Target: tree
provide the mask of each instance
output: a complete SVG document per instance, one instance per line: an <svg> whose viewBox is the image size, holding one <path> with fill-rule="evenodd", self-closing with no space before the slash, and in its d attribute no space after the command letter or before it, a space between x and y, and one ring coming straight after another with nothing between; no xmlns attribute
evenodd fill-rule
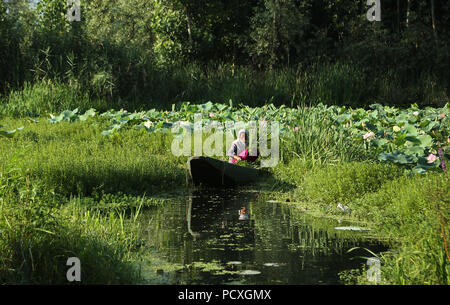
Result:
<svg viewBox="0 0 450 305"><path fill-rule="evenodd" d="M29 51L32 43L33 35L36 19L36 15L30 6L29 1L25 0L15 0L4 1L0 1L0 91L6 90L10 87L15 87L21 85L29 76L29 67L33 59Z"/></svg>
<svg viewBox="0 0 450 305"><path fill-rule="evenodd" d="M263 65L267 65L272 69L278 63L283 63L289 65L291 62L291 54L293 50L297 51L296 56L300 55L301 45L302 38L309 23L307 17L301 12L300 8L294 0L264 0L261 6L257 7L254 15L251 19L251 31L250 35L252 42L249 47L249 51L250 55L256 57Z"/></svg>

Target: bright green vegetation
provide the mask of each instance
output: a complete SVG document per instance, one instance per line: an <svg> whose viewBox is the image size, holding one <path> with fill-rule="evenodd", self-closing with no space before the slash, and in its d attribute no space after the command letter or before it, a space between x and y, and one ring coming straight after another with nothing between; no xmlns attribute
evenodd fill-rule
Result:
<svg viewBox="0 0 450 305"><path fill-rule="evenodd" d="M175 158L170 151L172 139L177 134L169 132L176 121L187 121L178 134L190 127L196 113L201 113L205 124L211 122L262 120L281 122L280 163L273 169L274 177L261 186L268 195L294 202L314 213L334 216L342 214L336 205L348 206L346 217L368 222L373 230L395 242L393 253L383 256L383 283L448 283L449 276L448 237L449 188L444 166L448 167L450 138L450 54L449 49L450 1L382 1L382 22L367 22L365 1L303 0L272 1L212 0L157 0L86 0L81 3L81 21L71 22L66 18L66 0L36 0L0 1L0 281L11 283L65 283L61 253L76 253L93 273L85 275L83 283L133 283L139 280L139 267L132 263L138 248L136 221L129 215L141 207L163 204L168 197L185 193L185 157ZM363 277L356 279L351 272L345 278L361 282Z"/></svg>
<svg viewBox="0 0 450 305"><path fill-rule="evenodd" d="M99 121L92 125L65 122L57 125L52 124L44 119L38 118L39 122L28 119L4 121L10 126L18 124L25 127L11 138L2 138L1 146L0 195L0 213L2 217L0 222L1 242L0 281L4 283L20 283L61 284L68 283L65 276L67 269L66 260L73 255L83 261L83 284L130 284L140 282L141 276L135 264L139 248L137 216L139 208L164 203L164 192L171 191L170 197L184 191L185 175L184 162L178 162L166 149L171 143L163 137L149 135L129 130L130 137L103 137L100 133L107 125Z"/></svg>
<svg viewBox="0 0 450 305"><path fill-rule="evenodd" d="M67 269L65 264L68 257L77 256L83 261L85 273L82 281L87 284L123 284L130 283L140 278L132 264L132 251L137 245L135 221L125 220L124 215L113 210L106 217L98 212L86 209L74 203L67 203L50 189L37 182L33 182L20 169L10 166L6 169L2 169L0 180L0 212L2 216L0 223L1 240L0 245L0 282L10 284L60 284L67 283L66 274Z"/></svg>
<svg viewBox="0 0 450 305"><path fill-rule="evenodd" d="M99 135L106 125L100 121L89 125L81 123L64 123L56 125L44 121L36 123L28 121L21 122L25 127L21 133L8 142L3 142L1 150L2 163L8 164L9 157L20 155L23 169L31 176L42 179L50 187L55 188L58 193L68 196L73 195L87 195L104 185L103 191L141 192L152 189L153 186L164 186L168 188L185 181L185 169L179 166L170 152L170 139L166 140L164 135L149 135L134 131L124 131L125 137L104 137Z"/></svg>
<svg viewBox="0 0 450 305"><path fill-rule="evenodd" d="M354 162L315 169L308 168L303 162L293 162L280 169L279 177L296 182L296 189L288 193L278 194L279 199L296 203L316 214L323 214L338 218L352 218L367 222L369 227L379 235L389 239L392 244L392 252L381 255L382 269L382 283L389 284L448 284L450 268L448 254L445 248L448 243L449 229L448 221L449 215L449 191L450 183L447 176L443 173L424 174L411 176L402 174L396 166ZM280 172L286 168L304 168L304 171ZM359 282L366 283L366 273L359 273ZM339 203L343 205L347 211L338 208ZM368 257L373 255L367 253Z"/></svg>
<svg viewBox="0 0 450 305"><path fill-rule="evenodd" d="M228 132L226 122L236 123L242 122L248 129L250 120L268 125L272 122L280 123L280 134L282 138L284 158L286 160L295 156L317 161L324 160L330 161L335 156L340 162L377 156L379 160L414 166L414 172L422 173L429 169L435 169L440 165L436 160L440 149L447 152L450 145L450 108L447 103L442 109L428 107L422 110L415 105L407 109L400 109L377 104L371 105L371 110L357 109L335 106L325 106L321 104L311 107L288 108L284 106L276 107L272 104L254 108L242 105L236 109L230 99L229 105L209 103L198 105L192 105L188 102L177 105L173 104L171 111L153 110L130 113L126 110L110 111L100 114L91 108L83 114L78 114L78 108L72 111L67 110L58 115L50 114L50 123L85 121L98 115L109 120L110 124L101 135L110 136L125 126L129 128L133 126L151 133L159 132L180 135L194 131L194 121L201 120L202 128L212 123L221 123L225 132ZM240 128L232 125L233 130Z"/></svg>
<svg viewBox="0 0 450 305"><path fill-rule="evenodd" d="M185 157L175 158L170 151L173 123L179 120L192 121L195 113L202 113L205 120L230 121L268 120L281 122L280 163L271 170L275 175L260 186L266 197L291 202L314 214L363 221L381 238L390 240L393 252L382 254L382 284L448 284L450 267L445 248L449 233L449 182L440 162L448 162L448 107L420 109L415 107L405 110L374 106L374 110L350 109L324 106L292 108L268 106L253 108L209 103L201 105L183 103L168 111L149 110L137 113L110 111L100 114L93 110L82 113L70 111L38 118L4 118L1 122L5 130L21 129L4 137L0 143L1 179L1 213L0 228L2 236L0 247L2 261L0 276L3 282L65 283L65 266L60 253L76 253L94 271L85 275L83 283L131 283L140 281L138 260L139 247L137 218L142 207L162 204L171 197L185 194ZM415 162L399 162L395 159L379 157L399 150L411 158L417 158ZM365 273L355 278L355 273L342 275L354 282L365 283ZM420 158L426 158L425 175L417 170ZM98 261L104 261L105 270L98 270ZM427 156L435 154L437 159L428 161ZM364 139L364 135L371 132L371 136ZM439 148L444 152L437 156ZM339 203L346 211L338 208Z"/></svg>

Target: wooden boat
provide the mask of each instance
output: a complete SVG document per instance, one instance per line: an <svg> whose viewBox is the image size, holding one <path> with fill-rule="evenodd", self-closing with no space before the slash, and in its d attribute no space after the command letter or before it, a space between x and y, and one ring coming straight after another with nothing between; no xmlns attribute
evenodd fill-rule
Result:
<svg viewBox="0 0 450 305"><path fill-rule="evenodd" d="M188 158L187 167L193 182L196 185L203 184L219 186L226 185L231 185L246 184L254 182L261 178L263 172L261 170L249 167L240 166L223 161L208 157L200 156Z"/></svg>

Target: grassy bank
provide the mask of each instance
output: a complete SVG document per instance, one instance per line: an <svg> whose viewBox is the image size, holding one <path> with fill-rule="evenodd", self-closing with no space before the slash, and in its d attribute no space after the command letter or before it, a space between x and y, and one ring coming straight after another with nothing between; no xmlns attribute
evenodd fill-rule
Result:
<svg viewBox="0 0 450 305"><path fill-rule="evenodd" d="M450 280L450 260L448 249L450 230L448 220L450 216L450 183L445 173L436 173L410 175L396 165L386 165L363 162L342 163L337 165L313 166L302 161L293 161L275 169L276 177L287 183L294 182L295 186L293 190L271 195L276 199L300 205L306 211L312 214L363 222L378 236L388 239L392 250L381 255L381 280L378 284L414 284L418 285L429 284L447 285ZM366 270L359 270L347 279L351 283L370 284L366 278ZM367 257L374 256L367 251Z"/></svg>
<svg viewBox="0 0 450 305"><path fill-rule="evenodd" d="M92 125L77 123L51 124L43 118L38 121L23 119L19 120L7 119L1 122L10 126L24 126L24 130L11 139L3 138L0 145L1 166L0 173L0 231L2 237L0 243L0 282L14 284L66 284L67 257L78 257L82 263L82 284L132 284L143 281L137 264L139 248L137 215L141 208L163 203L165 198L184 191L185 177L184 162L179 161L166 151L171 142L162 135L144 135L133 130L123 131L127 136L102 137L100 133L106 127L101 120Z"/></svg>
<svg viewBox="0 0 450 305"><path fill-rule="evenodd" d="M1 191L0 213L2 217L0 224L1 237L0 242L0 282L7 284L68 284L66 276L67 269L66 262L69 257L77 257L83 262L82 271L82 284L129 284L135 282L139 279L138 271L133 265L133 250L137 245L137 240L135 234L137 224L129 219L125 220L122 214L113 211L106 217L98 212L92 211L74 203L69 203L51 190L37 182L31 183L29 177L20 168L12 167L3 170L0 179Z"/></svg>
<svg viewBox="0 0 450 305"><path fill-rule="evenodd" d="M165 135L148 135L132 130L125 130L120 136L104 137L100 133L107 126L100 121L90 125L79 122L73 123L51 124L45 119L38 123L25 120L17 120L4 121L7 125L16 126L20 125L25 127L23 131L12 139L2 142L0 146L2 164L8 164L8 159L12 156L21 155L22 167L30 177L43 181L47 187L55 189L57 193L67 196L74 195L91 195L93 191L109 193L119 191L131 193L141 193L146 190L148 194L159 192L161 188L169 188L185 181L185 170L170 153L170 139L165 139Z"/></svg>

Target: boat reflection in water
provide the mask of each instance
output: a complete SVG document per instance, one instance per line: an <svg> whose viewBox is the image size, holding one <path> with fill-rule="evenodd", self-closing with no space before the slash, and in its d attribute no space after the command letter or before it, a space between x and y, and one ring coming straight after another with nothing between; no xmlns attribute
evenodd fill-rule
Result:
<svg viewBox="0 0 450 305"><path fill-rule="evenodd" d="M236 194L229 194L231 190L216 189L207 191L194 191L186 202L186 213L187 229L189 233L195 240L209 237L220 232L227 227L229 223L237 219L242 221L249 220L248 203L243 203L243 199L248 201L248 195L243 198L242 193ZM232 211L236 211L234 216Z"/></svg>

